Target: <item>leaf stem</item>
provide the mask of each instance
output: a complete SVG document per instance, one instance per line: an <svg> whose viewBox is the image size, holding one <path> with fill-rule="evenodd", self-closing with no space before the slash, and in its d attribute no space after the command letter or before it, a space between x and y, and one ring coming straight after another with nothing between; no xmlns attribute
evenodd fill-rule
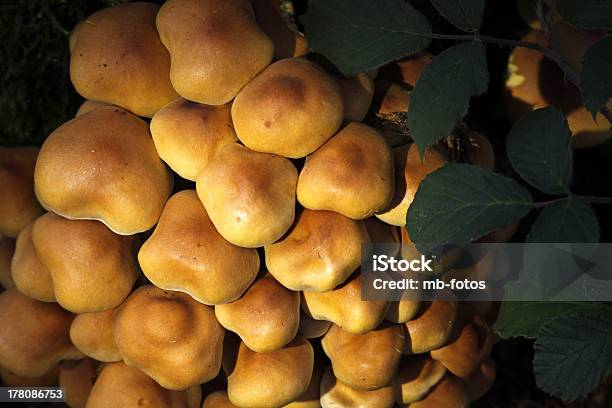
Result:
<svg viewBox="0 0 612 408"><path fill-rule="evenodd" d="M581 199L588 202L592 204L594 203L599 204L612 204L612 197L583 196L570 195L570 196L563 197L547 201L533 203L533 208L542 208L552 204L573 198Z"/></svg>

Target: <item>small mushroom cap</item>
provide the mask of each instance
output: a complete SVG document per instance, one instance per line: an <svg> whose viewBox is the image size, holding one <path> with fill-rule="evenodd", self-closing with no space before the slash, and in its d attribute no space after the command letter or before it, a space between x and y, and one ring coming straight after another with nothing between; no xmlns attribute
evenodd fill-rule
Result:
<svg viewBox="0 0 612 408"><path fill-rule="evenodd" d="M45 208L70 219L93 219L101 221L118 234L129 235L148 230L156 223L172 188L172 177L157 154L146 122L120 108L114 107L101 107L67 122L54 131L43 144L35 169L35 188L37 196Z"/></svg>
<svg viewBox="0 0 612 408"><path fill-rule="evenodd" d="M438 408L442 407L457 408L468 408L471 402L464 385L463 381L451 375L447 375L440 381L434 387L422 400L414 402L409 406L412 408Z"/></svg>
<svg viewBox="0 0 612 408"><path fill-rule="evenodd" d="M244 294L240 299L230 303L215 306L215 314L220 324L227 329L238 334L247 347L256 352L262 353L275 351L282 348L292 341L297 332L300 318L300 294L287 289L270 276L264 276L256 281Z"/></svg>
<svg viewBox="0 0 612 408"><path fill-rule="evenodd" d="M180 98L165 106L156 113L150 124L151 133L159 156L180 176L189 180L195 181L197 177L206 166L219 148L227 144L237 141L231 118L231 108L229 103L217 106L203 105Z"/></svg>
<svg viewBox="0 0 612 408"><path fill-rule="evenodd" d="M453 301L434 301L422 303L421 309L415 318L405 323L407 331L407 336L405 344L404 353L409 354L419 354L442 347L449 341L455 325L457 310L457 302Z"/></svg>
<svg viewBox="0 0 612 408"><path fill-rule="evenodd" d="M339 85L344 107L344 119L348 121L355 121L359 122L364 119L371 105L374 93L374 83L370 77L365 73L360 73L354 76L348 77L338 76L335 78Z"/></svg>
<svg viewBox="0 0 612 408"><path fill-rule="evenodd" d="M85 100L79 107L76 113L75 112L75 117L79 116L101 107L105 107L109 106L108 104L101 102L89 100Z"/></svg>
<svg viewBox="0 0 612 408"><path fill-rule="evenodd" d="M50 271L41 261L35 249L32 239L33 222L21 231L15 245L15 253L12 259L11 267L12 277L18 290L23 294L33 299L46 302L56 302L52 277Z"/></svg>
<svg viewBox="0 0 612 408"><path fill-rule="evenodd" d="M286 287L295 291L300 291L304 290L322 292L332 290L347 279L359 266L361 262L361 246L369 242L367 231L363 222L353 220L335 212L327 211L316 211L305 209L299 214L295 223L286 235L278 241L265 247L266 265L271 274Z"/></svg>
<svg viewBox="0 0 612 408"><path fill-rule="evenodd" d="M72 364L63 364L60 369L59 376L59 386L64 389L66 404L71 408L85 408L90 393L97 377L98 371L98 362L89 358L86 358Z"/></svg>
<svg viewBox="0 0 612 408"><path fill-rule="evenodd" d="M303 294L302 306L305 312L317 320L327 320L334 323L350 333L359 334L365 333L375 328L382 322L388 308L388 302L382 301L361 301L361 281L359 274L355 274L352 278L333 290L326 292L320 292L304 291Z"/></svg>
<svg viewBox="0 0 612 408"><path fill-rule="evenodd" d="M21 230L44 212L34 193L34 170L39 150L34 147L10 148L0 147L0 194L2 198L0 202L0 236L16 238Z"/></svg>
<svg viewBox="0 0 612 408"><path fill-rule="evenodd" d="M224 330L216 320L213 309L196 301L188 295L180 292L166 291L146 284L134 291L116 312L113 327L115 340L126 364L139 368L165 388L179 390L209 381L217 375L220 369Z"/></svg>
<svg viewBox="0 0 612 408"><path fill-rule="evenodd" d="M250 149L261 152L272 153L291 158L301 158L313 152L334 134L341 125L344 113L342 99L338 85L323 69L314 63L302 58L290 58L276 62L268 67L238 94L232 105L232 118L238 138Z"/></svg>
<svg viewBox="0 0 612 408"><path fill-rule="evenodd" d="M425 50L411 55L400 60L387 65L381 68L379 73L378 78L403 83L409 87L414 88L423 71L433 59L433 55L429 51Z"/></svg>
<svg viewBox="0 0 612 408"><path fill-rule="evenodd" d="M293 223L295 214L295 191L297 180L297 170L289 160L279 156L251 151L242 145L234 144L226 146L218 152L197 179L197 193L217 231L228 241L238 246L252 248L268 245L282 237Z"/></svg>
<svg viewBox="0 0 612 408"><path fill-rule="evenodd" d="M306 208L314 210L331 210L353 219L364 219L387 207L393 196L393 184L394 180L392 151L378 131L361 123L351 122L316 151L307 158L298 180L297 189L297 200Z"/></svg>
<svg viewBox="0 0 612 408"><path fill-rule="evenodd" d="M8 289L15 286L15 284L11 274L11 264L15 249L16 244L14 239L6 237L0 237L0 286L5 289Z"/></svg>
<svg viewBox="0 0 612 408"><path fill-rule="evenodd" d="M258 272L260 261L256 250L238 247L225 240L216 229L194 190L184 190L175 194L168 200L153 234L141 247L138 257L143 272L152 283L163 289L185 292L198 301L209 305L226 303L238 299L254 280Z"/></svg>
<svg viewBox="0 0 612 408"><path fill-rule="evenodd" d="M156 24L162 42L169 51L171 58L170 80L177 92L185 98L196 102L212 105L222 105L232 100L240 90L272 61L274 50L273 42L257 25L251 5L248 0L206 0L202 1L188 0L169 0L164 3L157 16Z"/></svg>
<svg viewBox="0 0 612 408"><path fill-rule="evenodd" d="M308 339L320 338L328 331L332 324L330 321L324 320L318 320L314 319L302 310L300 314L300 323L298 329L298 333L302 336Z"/></svg>
<svg viewBox="0 0 612 408"><path fill-rule="evenodd" d="M283 406L283 408L320 408L320 385L324 369L327 364L327 361L321 353L315 352L313 372L307 389L299 398L288 404Z"/></svg>
<svg viewBox="0 0 612 408"><path fill-rule="evenodd" d="M420 300L406 299L407 300L394 301L390 302L389 308L385 316L385 320L395 323L405 323L414 318L418 313L420 309L421 305Z"/></svg>
<svg viewBox="0 0 612 408"><path fill-rule="evenodd" d="M472 375L472 376L465 380L466 389L471 400L475 401L479 399L488 392L488 391L492 386L494 382L496 374L496 366L495 361L491 358L489 358L480 364L477 370Z"/></svg>
<svg viewBox="0 0 612 408"><path fill-rule="evenodd" d="M364 220L365 224L370 240L373 245L382 244L386 246L380 249L387 255L395 257L398 254L401 244L400 230L395 226L390 225L381 221L375 217L371 217Z"/></svg>
<svg viewBox="0 0 612 408"><path fill-rule="evenodd" d="M75 317L70 328L70 338L74 345L84 354L98 361L107 362L121 361L122 357L113 337L113 322L115 309L111 309L106 311L80 314Z"/></svg>
<svg viewBox="0 0 612 408"><path fill-rule="evenodd" d="M144 2L123 4L103 9L91 15L80 25L74 38L70 61L70 78L78 93L85 98L120 106L140 116L150 117L163 106L178 97L170 82L170 56L159 39L155 25L155 18L159 9L159 5Z"/></svg>
<svg viewBox="0 0 612 408"><path fill-rule="evenodd" d="M395 399L395 391L393 386L388 386L373 390L361 390L355 389L335 378L330 365L325 371L320 386L320 392L321 396L320 403L322 408L335 408L339 407L348 408L393 408Z"/></svg>
<svg viewBox="0 0 612 408"><path fill-rule="evenodd" d="M395 383L398 388L397 404L409 404L424 398L427 393L442 379L447 371L443 364L430 358L428 354L419 354L415 355L404 355L401 359L395 380Z"/></svg>
<svg viewBox="0 0 612 408"><path fill-rule="evenodd" d="M50 212L37 219L33 225L32 241L40 262L47 268L52 278L55 297L62 307L75 313L99 312L116 307L128 296L138 276L134 251L135 237L117 235L100 222L83 220L68 220Z"/></svg>
<svg viewBox="0 0 612 408"><path fill-rule="evenodd" d="M376 217L388 224L405 227L408 210L412 202L420 184L424 180L427 175L444 166L447 161L445 156L433 148L427 149L422 159L417 146L414 142L413 144L399 147L394 149L395 174L395 185L393 198L387 207L382 211L376 214Z"/></svg>
<svg viewBox="0 0 612 408"><path fill-rule="evenodd" d="M394 114L400 113L407 113L409 108L411 91L401 84L382 80L377 80L375 83L375 89L373 105L373 110L378 116L383 118L390 117Z"/></svg>
<svg viewBox="0 0 612 408"><path fill-rule="evenodd" d="M216 391L208 395L203 401L202 408L240 408L233 404L232 404L227 395L226 391L220 390L222 391Z"/></svg>
<svg viewBox="0 0 612 408"><path fill-rule="evenodd" d="M87 408L108 408L145 406L153 408L199 408L201 403L201 389L199 385L191 387L186 390L180 391L165 389L137 368L128 366L122 362L107 363L102 370L92 389L87 402Z"/></svg>
<svg viewBox="0 0 612 408"><path fill-rule="evenodd" d="M251 350L241 341L233 359L229 361L224 361L224 370L227 374L228 384L227 390L230 401L237 406L255 408L273 407L282 406L299 398L308 388L313 373L314 357L314 351L308 340L298 336L293 341L283 348L269 353L258 353Z"/></svg>
<svg viewBox="0 0 612 408"><path fill-rule="evenodd" d="M332 325L321 341L325 353L331 361L335 377L352 388L360 390L374 390L388 385L394 376L399 363L404 345L404 331L401 325L385 325L363 334L352 334L342 329L336 325Z"/></svg>
<svg viewBox="0 0 612 408"><path fill-rule="evenodd" d="M76 349L69 339L69 328L74 315L54 303L41 302L27 297L18 292L16 288L12 288L0 293L0 319L3 323L0 327L0 366L19 376L35 378L47 373L60 361L64 359L79 359L84 357L82 353Z"/></svg>
<svg viewBox="0 0 612 408"><path fill-rule="evenodd" d="M52 387L58 385L58 377L61 364L57 364L48 372L38 377L31 378L19 376L0 366L0 379L3 386L10 387Z"/></svg>

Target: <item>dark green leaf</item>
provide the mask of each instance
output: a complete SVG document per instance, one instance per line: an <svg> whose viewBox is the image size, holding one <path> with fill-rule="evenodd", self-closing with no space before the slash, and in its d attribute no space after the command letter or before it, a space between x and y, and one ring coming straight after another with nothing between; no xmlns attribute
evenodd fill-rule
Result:
<svg viewBox="0 0 612 408"><path fill-rule="evenodd" d="M449 163L442 168L428 175L420 185L408 212L407 225L411 238L420 250L443 244L463 245L489 232L512 224L523 217L532 207L531 194L515 181L501 175L484 170L477 166L458 163Z"/></svg>
<svg viewBox="0 0 612 408"><path fill-rule="evenodd" d="M600 235L599 223L597 217L589 203L579 198L568 198L561 201L546 206L539 215L531 229L527 237L527 242L552 243L564 242L573 243L599 243Z"/></svg>
<svg viewBox="0 0 612 408"><path fill-rule="evenodd" d="M572 157L571 133L564 115L553 107L547 107L530 112L523 116L514 126L509 133L507 141L507 151L511 164L524 179L537 188L549 194L562 194L568 191L573 172Z"/></svg>
<svg viewBox="0 0 612 408"><path fill-rule="evenodd" d="M609 0L556 0L557 9L562 18L574 26L579 28L592 29L612 29L612 2Z"/></svg>
<svg viewBox="0 0 612 408"><path fill-rule="evenodd" d="M549 321L541 328L535 345L534 372L538 386L547 392L564 400L576 400L584 397L598 385L606 375L612 372L612 315L602 313L596 313L587 315L571 316L561 316Z"/></svg>
<svg viewBox="0 0 612 408"><path fill-rule="evenodd" d="M311 0L308 6L308 12L301 20L312 48L326 57L340 69L344 74L349 75L370 70L407 55L420 51L430 44L431 27L426 18L406 1L398 0L359 0L355 1L337 0Z"/></svg>
<svg viewBox="0 0 612 408"><path fill-rule="evenodd" d="M456 27L464 31L477 31L481 26L485 7L484 0L430 0L438 11Z"/></svg>
<svg viewBox="0 0 612 408"><path fill-rule="evenodd" d="M471 96L479 95L485 92L488 85L489 77L484 44L477 42L465 42L450 47L434 58L430 64L425 68L412 93L408 115L408 124L411 130L411 134L421 153L428 147L434 144L443 138L447 137L457 122L466 114Z"/></svg>
<svg viewBox="0 0 612 408"><path fill-rule="evenodd" d="M609 36L596 43L587 50L584 57L580 80L583 100L586 106L594 116L603 108L612 96L612 36Z"/></svg>

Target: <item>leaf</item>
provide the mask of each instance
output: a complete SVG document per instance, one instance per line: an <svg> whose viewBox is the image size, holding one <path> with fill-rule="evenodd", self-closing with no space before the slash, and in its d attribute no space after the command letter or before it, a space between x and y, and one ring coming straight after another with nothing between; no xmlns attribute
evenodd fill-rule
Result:
<svg viewBox="0 0 612 408"><path fill-rule="evenodd" d="M535 187L549 194L563 194L568 191L573 172L573 161L570 129L564 116L561 112L552 107L547 107L530 112L522 117L514 126L509 133L507 141L507 152L511 163L515 170L527 181Z"/></svg>
<svg viewBox="0 0 612 408"><path fill-rule="evenodd" d="M304 25L309 42L313 49L326 57L346 75L350 75L370 70L407 55L418 52L429 45L431 38L431 27L426 18L406 1L398 0L358 0L354 1L338 0L310 0L307 14L300 20Z"/></svg>
<svg viewBox="0 0 612 408"><path fill-rule="evenodd" d="M496 332L503 338L518 337L536 338L540 329L546 322L555 317L597 312L603 312L612 313L612 308L604 304L599 303L581 302L528 302L506 301L501 303L499 315L494 327Z"/></svg>
<svg viewBox="0 0 612 408"><path fill-rule="evenodd" d="M595 243L599 242L600 236L600 231L598 219L590 204L584 200L576 197L572 197L556 202L545 207L539 215L526 238L526 242L553 243L565 242L570 243Z"/></svg>
<svg viewBox="0 0 612 408"><path fill-rule="evenodd" d="M515 181L501 175L484 170L477 166L459 163L449 163L443 167L428 175L420 185L408 212L407 225L411 239L421 251L429 245L438 246L442 244L463 245L492 231L512 224L524 216L533 207L530 193Z"/></svg>
<svg viewBox="0 0 612 408"><path fill-rule="evenodd" d="M594 116L605 107L608 101L612 96L612 36L608 36L596 43L588 49L584 56L580 80L583 101L588 109Z"/></svg>
<svg viewBox="0 0 612 408"><path fill-rule="evenodd" d="M476 32L481 26L485 7L484 0L430 0L438 11L441 14L449 21L458 28L464 31L469 31Z"/></svg>
<svg viewBox="0 0 612 408"><path fill-rule="evenodd" d="M407 115L412 137L419 148L421 154L429 147L443 138L447 137L455 125L467 112L470 98L484 93L488 85L489 77L484 44L477 42L465 42L453 46L447 49L434 58L430 64L425 68L411 95L410 108Z"/></svg>
<svg viewBox="0 0 612 408"><path fill-rule="evenodd" d="M608 0L556 0L557 11L565 21L578 28L593 29L612 29L612 3Z"/></svg>
<svg viewBox="0 0 612 408"><path fill-rule="evenodd" d="M594 314L573 316L561 316L549 321L541 328L535 346L534 371L537 385L547 392L564 400L576 400L584 397L598 385L606 375L612 372L612 318L610 314L598 313Z"/></svg>

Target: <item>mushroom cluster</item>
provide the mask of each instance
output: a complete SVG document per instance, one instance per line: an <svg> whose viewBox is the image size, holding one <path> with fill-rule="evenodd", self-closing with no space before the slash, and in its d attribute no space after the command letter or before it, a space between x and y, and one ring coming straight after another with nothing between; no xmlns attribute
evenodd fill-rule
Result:
<svg viewBox="0 0 612 408"><path fill-rule="evenodd" d="M424 52L380 71L347 78L310 56L305 37L289 28L276 0L168 0L162 5L144 2L128 3L99 10L77 25L70 36L70 80L85 101L74 117L51 133L40 148L0 149L0 282L5 289L0 295L0 376L6 385L62 385L69 407L377 407L464 407L487 392L495 376L495 365L490 355L494 338L490 325L495 318L495 303L462 304L452 301L362 301L360 268L363 244L386 243L391 255L410 258L418 253L404 226L409 207L423 178L449 161L448 146L434 146L421 158L414 144L397 145L398 120L408 109L411 88L432 56ZM466 128L464 159L487 168L494 167L493 149L485 137ZM463 273L454 268L459 255L451 253L435 265L438 273ZM513 233L511 229L482 239L505 240Z"/></svg>

